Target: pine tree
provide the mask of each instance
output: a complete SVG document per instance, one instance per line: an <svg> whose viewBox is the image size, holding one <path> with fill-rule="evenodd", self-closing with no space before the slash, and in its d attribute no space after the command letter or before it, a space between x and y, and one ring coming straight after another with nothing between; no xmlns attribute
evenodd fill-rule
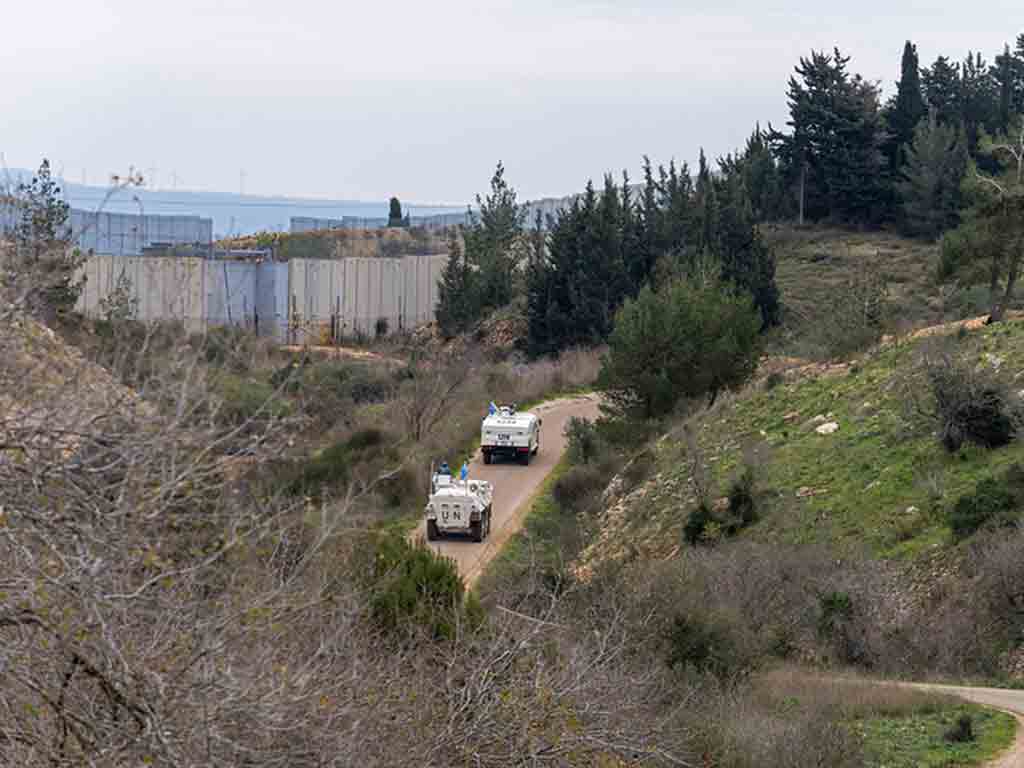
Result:
<svg viewBox="0 0 1024 768"><path fill-rule="evenodd" d="M918 124L927 114L927 110L922 91L917 50L911 42L907 41L903 52L900 78L895 99L888 112L888 122L891 135L888 148L891 168L896 172L906 161L906 152L914 137L914 131Z"/></svg>
<svg viewBox="0 0 1024 768"><path fill-rule="evenodd" d="M435 315L440 331L445 338L450 338L466 330L472 322L478 318L480 313L480 302L476 271L468 261L457 235L453 230L448 239L448 260L442 273L438 291L438 300Z"/></svg>
<svg viewBox="0 0 1024 768"><path fill-rule="evenodd" d="M968 162L966 139L963 130L939 123L935 114L918 125L898 187L904 215L904 225L910 234L934 238L958 224L961 201L961 184Z"/></svg>
<svg viewBox="0 0 1024 768"><path fill-rule="evenodd" d="M37 263L43 255L65 250L70 242L70 229L68 225L70 206L62 197L62 191L52 175L49 161L44 159L35 175L29 183L19 182L14 196L21 215L14 229L14 239L20 253Z"/></svg>
<svg viewBox="0 0 1024 768"><path fill-rule="evenodd" d="M706 252L711 253L719 251L717 239L720 226L719 215L719 207L715 185L702 147L699 154L698 174L694 192L695 222L693 236L693 248L696 253Z"/></svg>
<svg viewBox="0 0 1024 768"><path fill-rule="evenodd" d="M388 227L402 227L407 225L403 217L401 203L397 197L390 198L389 208Z"/></svg>
<svg viewBox="0 0 1024 768"><path fill-rule="evenodd" d="M887 206L890 188L881 151L885 137L878 102L878 88L858 75L850 76L846 68L849 61L837 48L832 55L812 51L810 58L801 58L794 77L790 78L788 96L792 136L773 135L772 139L799 174L802 201L806 197L806 214L812 218L830 217L852 223L872 225L879 221Z"/></svg>
<svg viewBox="0 0 1024 768"><path fill-rule="evenodd" d="M998 110L997 127L1000 132L1008 131L1011 116L1014 110L1016 80L1015 63L1010 51L1009 45L1005 45L1003 53L995 58L995 63L990 72L998 91Z"/></svg>
<svg viewBox="0 0 1024 768"><path fill-rule="evenodd" d="M468 260L479 268L480 274L481 306L484 311L501 307L509 303L512 299L515 276L522 259L521 238L526 212L517 201L517 193L505 181L503 164L499 162L490 184L490 193L484 198L477 196L479 216L466 231L466 247Z"/></svg>
<svg viewBox="0 0 1024 768"><path fill-rule="evenodd" d="M668 415L680 400L708 397L712 403L720 391L738 386L747 380L756 368L760 341L758 335L760 320L748 297L735 295L713 280L705 281L696 275L661 287L657 292L646 286L635 299L629 299L618 312L598 382L615 415L648 420Z"/></svg>
<svg viewBox="0 0 1024 768"><path fill-rule="evenodd" d="M724 159L720 164L720 178L716 183L718 212L715 236L709 250L720 261L723 284L734 286L741 293L750 294L760 314L763 330L776 325L780 322L781 309L775 275L775 260L774 255L761 236L754 218L753 209L742 170Z"/></svg>
<svg viewBox="0 0 1024 768"><path fill-rule="evenodd" d="M979 137L979 152L990 159L998 173L990 175L971 167L965 178L965 189L971 204L960 227L943 238L941 270L942 277L959 277L969 284L974 284L981 275L987 273L991 299L990 323L1002 320L1016 287L1024 261L1024 118L1012 120L1010 134L991 138L982 130Z"/></svg>
<svg viewBox="0 0 1024 768"><path fill-rule="evenodd" d="M962 104L962 87L959 64L952 62L945 56L939 56L931 67L923 70L921 76L927 105L934 114L938 124L957 127L963 123Z"/></svg>
<svg viewBox="0 0 1024 768"><path fill-rule="evenodd" d="M980 53L969 53L962 66L961 72L962 116L968 144L968 150L972 157L977 157L979 140L982 133L986 131L990 132L998 130L998 97L997 88L988 66Z"/></svg>

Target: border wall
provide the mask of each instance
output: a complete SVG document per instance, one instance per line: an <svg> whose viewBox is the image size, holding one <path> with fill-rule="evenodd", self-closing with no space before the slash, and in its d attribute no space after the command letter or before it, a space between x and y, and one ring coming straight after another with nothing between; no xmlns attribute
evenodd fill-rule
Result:
<svg viewBox="0 0 1024 768"><path fill-rule="evenodd" d="M239 326L286 344L325 344L358 334L375 335L382 320L390 332L409 329L434 319L441 275L448 258L446 254L392 258L348 258L336 260L293 259L287 262L170 257L92 256L83 268L85 283L77 308L87 315L101 316L104 301L122 281L137 304L137 318L143 321L180 320L188 332L203 332L213 326Z"/></svg>
<svg viewBox="0 0 1024 768"><path fill-rule="evenodd" d="M376 229L387 228L389 219L385 217L366 218L362 217L346 216L339 218L304 217L290 217L289 232L295 234L325 230L352 229ZM466 212L459 213L447 213L422 216L412 215L408 217L409 228L421 228L429 230L438 230L469 223L469 217Z"/></svg>
<svg viewBox="0 0 1024 768"><path fill-rule="evenodd" d="M190 215L128 214L90 211L72 208L69 212L68 222L72 242L84 252L108 255L129 256L142 255L145 249L164 246L191 245L209 249L213 239L213 219ZM20 212L10 201L0 203L0 234L11 232L19 220Z"/></svg>

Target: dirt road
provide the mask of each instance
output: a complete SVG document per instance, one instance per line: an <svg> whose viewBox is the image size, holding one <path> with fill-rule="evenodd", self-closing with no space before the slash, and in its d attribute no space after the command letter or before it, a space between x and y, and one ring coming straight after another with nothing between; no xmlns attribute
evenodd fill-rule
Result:
<svg viewBox="0 0 1024 768"><path fill-rule="evenodd" d="M561 458L566 446L563 430L571 416L593 419L598 416L598 402L596 396L581 396L550 401L532 409L542 420L540 450L528 467L509 461L499 461L490 465L483 465L479 451L468 468L470 477L489 481L494 485L493 512L490 536L482 543L474 543L468 538L450 539L429 543L435 550L455 560L468 588L473 585L485 567L498 553L511 536L521 529L529 504L539 487ZM425 522L421 521L414 535L425 540Z"/></svg>
<svg viewBox="0 0 1024 768"><path fill-rule="evenodd" d="M992 688L966 687L936 684L906 684L915 688L954 695L965 700L1004 711L1014 715L1019 722L1015 741L1011 749L992 762L987 764L987 768L1022 768L1024 764L1024 691Z"/></svg>

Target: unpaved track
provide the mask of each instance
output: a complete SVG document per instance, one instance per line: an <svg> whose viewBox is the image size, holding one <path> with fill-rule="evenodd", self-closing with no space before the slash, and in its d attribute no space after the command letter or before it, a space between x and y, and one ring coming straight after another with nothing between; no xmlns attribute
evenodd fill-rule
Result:
<svg viewBox="0 0 1024 768"><path fill-rule="evenodd" d="M1024 691L992 688L969 687L935 684L904 684L918 689L951 694L968 701L1008 712L1018 719L1018 727L1015 742L1009 750L994 761L987 764L987 768L1024 768Z"/></svg>
<svg viewBox="0 0 1024 768"><path fill-rule="evenodd" d="M566 447L564 428L571 417L594 419L599 415L597 396L580 396L550 401L530 410L542 419L540 449L528 467L506 460L484 465L479 451L469 466L469 477L489 481L494 485L493 510L490 536L481 543L474 543L468 538L452 538L430 543L431 547L440 553L455 560L467 587L472 587L486 566L500 551L503 546L521 527L535 493L560 459ZM421 521L413 536L426 540L425 521Z"/></svg>

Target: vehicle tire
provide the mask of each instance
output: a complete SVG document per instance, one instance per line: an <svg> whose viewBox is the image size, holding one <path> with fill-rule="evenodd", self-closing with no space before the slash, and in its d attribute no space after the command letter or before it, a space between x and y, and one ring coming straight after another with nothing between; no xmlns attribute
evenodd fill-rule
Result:
<svg viewBox="0 0 1024 768"><path fill-rule="evenodd" d="M492 462L492 455L490 451L485 450L481 453L483 453L483 460L485 465L490 465Z"/></svg>
<svg viewBox="0 0 1024 768"><path fill-rule="evenodd" d="M531 458L531 453L528 449L528 451L520 455L520 463L525 466L529 466Z"/></svg>
<svg viewBox="0 0 1024 768"><path fill-rule="evenodd" d="M492 508L488 506L486 514L486 523L485 538L489 538L491 533L492 515Z"/></svg>
<svg viewBox="0 0 1024 768"><path fill-rule="evenodd" d="M440 533L437 526L436 521L428 520L427 523L427 537L428 541L437 541L440 537Z"/></svg>
<svg viewBox="0 0 1024 768"><path fill-rule="evenodd" d="M483 521L481 520L470 523L470 531L471 537L474 542L479 543L483 541Z"/></svg>

